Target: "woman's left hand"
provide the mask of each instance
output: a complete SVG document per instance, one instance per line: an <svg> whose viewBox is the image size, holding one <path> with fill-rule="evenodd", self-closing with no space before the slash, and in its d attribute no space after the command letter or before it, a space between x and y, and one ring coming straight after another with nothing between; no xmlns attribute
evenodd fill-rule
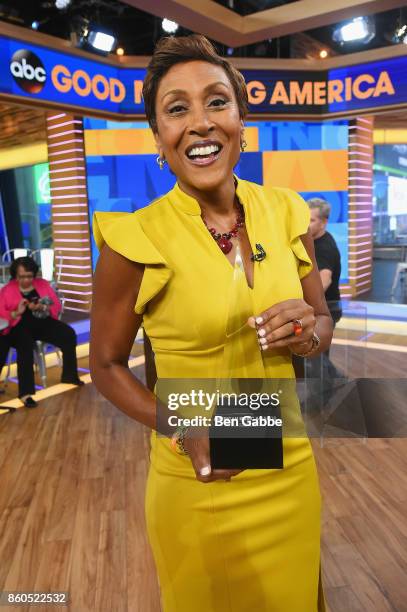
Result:
<svg viewBox="0 0 407 612"><path fill-rule="evenodd" d="M31 302L29 305L30 310L37 311L47 311L48 307L46 304L40 303L35 303Z"/></svg>
<svg viewBox="0 0 407 612"><path fill-rule="evenodd" d="M258 339L262 350L287 347L298 353L306 352L309 348L314 332L316 321L313 307L308 304L302 299L289 299L276 304L255 317L249 317L248 324L252 327L257 329ZM294 335L296 320L301 322L302 330L298 335Z"/></svg>

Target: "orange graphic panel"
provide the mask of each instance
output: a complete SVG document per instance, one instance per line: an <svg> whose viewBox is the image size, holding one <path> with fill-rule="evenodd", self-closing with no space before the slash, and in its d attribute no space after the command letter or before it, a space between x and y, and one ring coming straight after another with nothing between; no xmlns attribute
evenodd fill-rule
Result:
<svg viewBox="0 0 407 612"><path fill-rule="evenodd" d="M263 182L265 186L277 186L288 187L300 192L313 191L343 191L348 189L348 154L346 150L317 150L315 151L268 151L263 153Z"/></svg>
<svg viewBox="0 0 407 612"><path fill-rule="evenodd" d="M101 129L85 130L85 150L87 156L122 155L153 154L157 154L154 138L151 130L147 128L140 129L134 128L128 129ZM259 151L258 138L258 127L246 127L244 135L247 145L246 152Z"/></svg>
<svg viewBox="0 0 407 612"><path fill-rule="evenodd" d="M149 128L139 129L130 128L132 129L85 130L85 151L87 156L122 155L153 154L157 154L157 150L152 132Z"/></svg>

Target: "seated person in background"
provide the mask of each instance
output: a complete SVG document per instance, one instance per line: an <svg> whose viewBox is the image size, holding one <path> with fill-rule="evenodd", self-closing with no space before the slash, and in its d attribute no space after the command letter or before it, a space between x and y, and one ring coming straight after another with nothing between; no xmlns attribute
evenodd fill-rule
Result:
<svg viewBox="0 0 407 612"><path fill-rule="evenodd" d="M76 354L76 334L73 328L57 319L62 307L59 299L48 281L36 277L38 266L31 257L21 257L14 260L10 267L11 280L0 290L0 318L7 320L9 325L0 332L0 373L5 363L10 346L17 348L17 368L19 388L19 397L26 407L35 407L38 403L30 396L35 394L33 352L35 340L47 342L60 348L63 355L63 366L61 382L77 385L85 384L78 378Z"/></svg>

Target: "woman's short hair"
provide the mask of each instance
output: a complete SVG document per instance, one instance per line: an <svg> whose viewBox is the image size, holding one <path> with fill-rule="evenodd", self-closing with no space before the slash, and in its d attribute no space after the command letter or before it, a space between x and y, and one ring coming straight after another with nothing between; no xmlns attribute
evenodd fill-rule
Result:
<svg viewBox="0 0 407 612"><path fill-rule="evenodd" d="M37 264L33 258L28 256L20 257L13 260L11 264L9 269L9 273L12 279L15 279L17 275L17 270L20 266L24 268L27 272L32 272L34 277L35 277L38 272L39 268L38 264Z"/></svg>
<svg viewBox="0 0 407 612"><path fill-rule="evenodd" d="M189 36L179 37L163 37L157 44L147 70L147 74L143 86L143 95L147 119L152 130L157 133L155 105L157 92L160 81L171 67L179 63L194 61L205 61L223 68L229 79L235 94L241 119L245 117L248 111L248 98L246 85L242 74L227 60L219 56L211 42L203 35L194 34Z"/></svg>
<svg viewBox="0 0 407 612"><path fill-rule="evenodd" d="M328 220L330 215L331 209L331 205L325 200L321 198L310 198L307 202L310 209L318 209L318 215L321 220Z"/></svg>

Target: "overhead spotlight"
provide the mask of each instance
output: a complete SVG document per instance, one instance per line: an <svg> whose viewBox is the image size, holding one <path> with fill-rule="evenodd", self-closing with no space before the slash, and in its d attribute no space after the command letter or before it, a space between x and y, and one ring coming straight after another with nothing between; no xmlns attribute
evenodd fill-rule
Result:
<svg viewBox="0 0 407 612"><path fill-rule="evenodd" d="M375 26L373 21L371 18L363 17L359 17L337 27L333 33L333 40L341 44L359 41L364 44L366 44L374 38L375 34Z"/></svg>
<svg viewBox="0 0 407 612"><path fill-rule="evenodd" d="M116 38L111 31L96 24L93 24L86 20L83 20L78 27L78 45L85 50L97 53L102 55L106 55L112 51L116 43Z"/></svg>
<svg viewBox="0 0 407 612"><path fill-rule="evenodd" d="M124 49L122 47L118 47L116 50L116 54L120 56L123 56L124 54Z"/></svg>
<svg viewBox="0 0 407 612"><path fill-rule="evenodd" d="M95 48L95 49L104 53L108 53L111 52L115 44L115 37L111 34L96 30L92 31L89 31L87 38L88 43Z"/></svg>
<svg viewBox="0 0 407 612"><path fill-rule="evenodd" d="M179 25L177 23L166 18L165 17L162 21L162 28L166 33L171 34L175 34L175 33L178 29Z"/></svg>
<svg viewBox="0 0 407 612"><path fill-rule="evenodd" d="M327 50L324 49L320 51L319 55L321 59L324 59L328 57L328 53Z"/></svg>
<svg viewBox="0 0 407 612"><path fill-rule="evenodd" d="M63 10L69 6L71 2L71 0L55 0L55 5L57 9L62 10Z"/></svg>
<svg viewBox="0 0 407 612"><path fill-rule="evenodd" d="M397 28L394 34L394 42L407 44L407 24L403 24Z"/></svg>
<svg viewBox="0 0 407 612"><path fill-rule="evenodd" d="M38 21L33 21L31 25L31 28L34 30L38 30L39 26L40 25Z"/></svg>

